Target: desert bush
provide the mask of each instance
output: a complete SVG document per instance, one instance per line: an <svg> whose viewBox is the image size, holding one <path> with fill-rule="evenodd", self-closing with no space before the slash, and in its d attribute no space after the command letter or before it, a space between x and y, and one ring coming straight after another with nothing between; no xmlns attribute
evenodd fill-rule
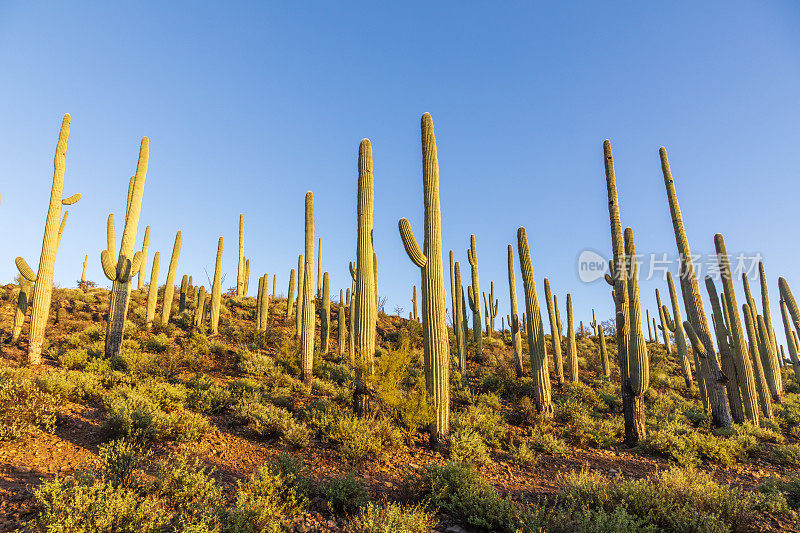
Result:
<svg viewBox="0 0 800 533"><path fill-rule="evenodd" d="M56 421L56 409L59 403L58 397L43 390L33 381L27 378L20 378L10 375L0 376L0 441L15 439L31 433L38 428L50 432L55 431Z"/></svg>
<svg viewBox="0 0 800 533"><path fill-rule="evenodd" d="M341 415L341 411L337 405L326 399L321 399L314 402L307 406L303 413L303 417L306 423L315 431L318 436L329 433L330 429L337 421Z"/></svg>
<svg viewBox="0 0 800 533"><path fill-rule="evenodd" d="M118 439L99 446L98 453L100 464L99 476L114 488L122 487L127 488L134 486L136 479L136 472L142 465L149 454L143 450L139 444L129 440Z"/></svg>
<svg viewBox="0 0 800 533"><path fill-rule="evenodd" d="M524 442L517 446L511 443L510 447L511 461L518 466L523 467L528 467L536 464L537 458L535 454L527 444Z"/></svg>
<svg viewBox="0 0 800 533"><path fill-rule="evenodd" d="M204 414L212 414L224 411L231 403L231 393L229 389L217 386L213 380L208 376L204 374L193 374L186 384L189 389L187 400L187 405L194 410Z"/></svg>
<svg viewBox="0 0 800 533"><path fill-rule="evenodd" d="M141 346L142 350L152 353L162 353L168 350L171 343L169 337L163 333L158 334L150 337L141 342Z"/></svg>
<svg viewBox="0 0 800 533"><path fill-rule="evenodd" d="M453 433L451 437L450 458L453 461L467 463L475 465L483 465L489 461L489 452L480 434L470 429L460 429Z"/></svg>
<svg viewBox="0 0 800 533"><path fill-rule="evenodd" d="M207 420L203 417L194 413L178 408L169 411L165 410L155 401L146 395L136 391L130 391L123 394L111 394L106 398L107 418L104 425L112 434L145 441L152 440L167 440L190 441L199 439L208 429L209 425Z"/></svg>
<svg viewBox="0 0 800 533"><path fill-rule="evenodd" d="M351 513L366 503L369 499L369 495L363 483L355 477L354 472L350 472L345 475L330 479L323 487L323 493L328 501L328 505L331 512L338 513Z"/></svg>
<svg viewBox="0 0 800 533"><path fill-rule="evenodd" d="M404 506L397 503L388 502L380 504L369 502L350 520L349 526L352 533L427 533L433 529L433 515L421 505L411 506Z"/></svg>
<svg viewBox="0 0 800 533"><path fill-rule="evenodd" d="M330 427L329 432L324 436L337 443L342 456L347 462L358 463L380 457L387 448L398 445L402 439L399 433L387 420L360 418L352 415L346 415L341 417Z"/></svg>
<svg viewBox="0 0 800 533"><path fill-rule="evenodd" d="M793 466L800 466L800 446L795 444L791 444L789 445L779 445L774 447L771 451L771 458L775 461L781 464Z"/></svg>
<svg viewBox="0 0 800 533"><path fill-rule="evenodd" d="M550 431L539 426L533 426L531 438L528 442L531 448L536 451L550 455L561 456L566 455L568 450L565 442L557 437Z"/></svg>
<svg viewBox="0 0 800 533"><path fill-rule="evenodd" d="M58 354L58 361L63 368L70 370L79 369L84 369L89 359L89 357L86 349L80 348L73 348Z"/></svg>
<svg viewBox="0 0 800 533"><path fill-rule="evenodd" d="M229 513L227 519L228 528L233 531L280 531L280 523L282 519L294 516L304 511L309 501L295 485L292 479L268 466L262 466L253 473L246 484L239 482L233 507Z"/></svg>
<svg viewBox="0 0 800 533"><path fill-rule="evenodd" d="M70 370L66 371L62 370L49 373L37 378L36 382L39 387L46 392L61 398L76 402L87 400L92 401L96 401L100 400L105 392L100 379L97 375L83 372Z"/></svg>
<svg viewBox="0 0 800 533"><path fill-rule="evenodd" d="M176 530L189 531L218 531L221 525L221 518L225 501L219 484L209 476L198 459L190 460L182 454L173 453L159 463L156 493L162 501L173 511L172 523Z"/></svg>
<svg viewBox="0 0 800 533"><path fill-rule="evenodd" d="M463 429L469 429L479 434L483 439L486 444L494 448L500 448L502 443L506 441L508 434L508 427L500 413L485 405L470 406L462 412L455 414L452 419L451 426L456 431Z"/></svg>

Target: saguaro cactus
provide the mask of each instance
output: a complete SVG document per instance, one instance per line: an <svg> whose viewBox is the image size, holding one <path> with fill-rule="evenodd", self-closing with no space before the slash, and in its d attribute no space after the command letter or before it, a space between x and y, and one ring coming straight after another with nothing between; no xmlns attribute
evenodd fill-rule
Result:
<svg viewBox="0 0 800 533"><path fill-rule="evenodd" d="M705 282L712 308L712 320L719 349L722 366L722 370L727 378L726 387L728 402L733 421L740 423L745 421L744 409L739 384L740 379L738 375L732 352L733 350L729 341L729 330L726 324L727 309L724 303L720 304L720 299L713 281L710 276L706 276Z"/></svg>
<svg viewBox="0 0 800 533"><path fill-rule="evenodd" d="M666 306L661 306L664 323L669 331L672 331L674 335L677 354L683 375L686 383L687 389L691 389L693 382L691 367L689 360L686 339L682 325L683 321L671 271L667 273L668 288L673 312L672 312L674 319L672 319ZM660 304L660 296L656 296ZM699 365L696 360L696 364L699 370ZM703 384L702 378L698 381ZM700 385L703 389L705 385ZM668 337L668 333L664 334Z"/></svg>
<svg viewBox="0 0 800 533"><path fill-rule="evenodd" d="M649 342L654 342L653 332L651 326L651 320L649 314L649 310L646 310L646 319L648 331L648 336Z"/></svg>
<svg viewBox="0 0 800 533"><path fill-rule="evenodd" d="M667 326L666 318L661 301L659 289L655 289L656 297L661 327L664 343L664 348L669 355L672 351L669 333L669 329Z"/></svg>
<svg viewBox="0 0 800 533"><path fill-rule="evenodd" d="M533 271L528 241L525 228L520 226L517 232L519 256L525 294L527 316L531 326L527 336L532 370L534 378L534 400L538 411L545 417L550 417L554 414L551 398L548 363L545 340ZM575 365L573 378L577 378L577 357L574 356Z"/></svg>
<svg viewBox="0 0 800 533"><path fill-rule="evenodd" d="M573 317L573 310L571 294L568 293L566 301L567 315L568 322L567 331L566 355L570 381L575 383L579 382L578 371L577 349Z"/></svg>
<svg viewBox="0 0 800 533"><path fill-rule="evenodd" d="M305 260L303 254L300 254L298 258L297 277L297 286L298 290L295 308L295 316L296 336L299 340L301 336L303 316L302 309L304 293L305 269Z"/></svg>
<svg viewBox="0 0 800 533"><path fill-rule="evenodd" d="M478 357L482 356L482 321L479 298L480 293L478 268L477 251L475 235L473 233L470 238L470 247L467 251L468 260L471 267L472 285L468 287L467 295L471 309L473 313L473 335Z"/></svg>
<svg viewBox="0 0 800 533"><path fill-rule="evenodd" d="M215 269L211 298L210 313L211 331L212 335L216 335L218 331L219 316L221 304L221 280L222 264L223 242L223 237L220 237L218 241L218 246L215 265Z"/></svg>
<svg viewBox="0 0 800 533"><path fill-rule="evenodd" d="M518 378L523 376L523 366L521 336L519 329L519 318L516 293L513 247L510 243L507 250L508 262L508 274L510 297L510 305L509 326L511 334L516 374ZM546 295L548 290L547 280L545 278ZM548 303L548 309L550 309L549 301Z"/></svg>
<svg viewBox="0 0 800 533"><path fill-rule="evenodd" d="M441 216L439 196L439 174L436 144L432 119L426 112L421 119L423 163L424 217L424 250L421 250L413 234L409 221L403 217L399 222L399 230L408 256L421 270L423 345L427 391L435 405L436 417L431 437L436 448L446 442L449 429L449 346L446 318L446 307L443 274L441 232ZM477 259L475 254L470 253L473 270L473 282L477 281ZM478 288L475 282L474 293L477 304ZM480 319L477 323L477 334L480 339Z"/></svg>
<svg viewBox="0 0 800 533"><path fill-rule="evenodd" d="M198 290L197 303L195 310L194 323L195 327L199 327L203 322L205 312L206 304L206 294L204 286L200 286Z"/></svg>
<svg viewBox="0 0 800 533"><path fill-rule="evenodd" d="M113 217L109 216L108 223L109 249L101 251L101 263L106 277L113 282L109 307L107 329L105 343L105 357L118 355L121 347L131 288L131 277L139 273L143 257L140 251L134 254L133 248L136 238L149 156L149 140L145 136L141 143L139 159L135 176L130 180L124 230L116 263L112 258L114 253L113 248Z"/></svg>
<svg viewBox="0 0 800 533"><path fill-rule="evenodd" d="M756 317L757 323L759 342L759 350L761 354L765 375L773 400L781 404L783 392L782 378L780 368L780 363L777 356L773 351L773 345L770 338L770 334L766 325L765 319L761 314Z"/></svg>
<svg viewBox="0 0 800 533"><path fill-rule="evenodd" d="M244 288L242 296L246 296L248 292L249 286L250 260L246 258L245 260L244 279Z"/></svg>
<svg viewBox="0 0 800 533"><path fill-rule="evenodd" d="M415 284L413 287L413 296L411 301L413 310L412 313L412 317L414 321L418 321L417 294L417 289Z"/></svg>
<svg viewBox="0 0 800 533"><path fill-rule="evenodd" d="M321 238L318 239L317 258L317 285L316 298L322 298L322 285L323 281L322 280L323 276L321 267L322 257L322 253Z"/></svg>
<svg viewBox="0 0 800 533"><path fill-rule="evenodd" d="M603 375L606 378L610 378L611 374L610 366L608 358L604 332L602 326L598 326L597 331L598 331L599 343L600 356Z"/></svg>
<svg viewBox="0 0 800 533"><path fill-rule="evenodd" d="M182 241L182 232L179 230L176 234L174 245L164 289L161 319L162 324L166 324L170 321L174 292L175 288L174 283Z"/></svg>
<svg viewBox="0 0 800 533"><path fill-rule="evenodd" d="M12 330L12 343L16 343L21 333L24 320L27 311L30 295L33 288L33 284L22 276L20 282L20 288L16 303L15 312Z"/></svg>
<svg viewBox="0 0 800 533"><path fill-rule="evenodd" d="M697 279L691 259L691 252L686 234L665 147L660 147L660 156L662 169L680 261L680 282L687 318L706 354L716 354L700 293ZM731 427L732 420L724 389L726 378L722 372L716 357L700 357L701 370L712 414L712 424L718 427Z"/></svg>
<svg viewBox="0 0 800 533"><path fill-rule="evenodd" d="M635 405L640 407L634 407L635 421L638 427L636 433L640 439L645 437L645 419L643 394L649 388L649 358L646 344L641 330L640 297L638 279L638 263L633 260L627 262L627 269L630 323L628 346L628 363L631 388ZM627 227L624 234L625 246L625 253L627 258L635 258L636 254L633 231Z"/></svg>
<svg viewBox="0 0 800 533"><path fill-rule="evenodd" d="M498 310L498 300L494 296L494 285L492 281L490 284L490 291L487 303L486 301L486 296L484 292L484 301L486 309L488 330L487 331L487 335L491 336L494 332L495 322Z"/></svg>
<svg viewBox="0 0 800 533"><path fill-rule="evenodd" d="M236 295L240 297L245 295L245 273L246 265L244 255L244 233L243 214L240 214L239 225L239 250L237 270L237 282Z"/></svg>
<svg viewBox="0 0 800 533"><path fill-rule="evenodd" d="M759 424L759 417L753 367L749 357L737 304L729 260L722 234L716 234L714 239L719 267L726 298L726 307L729 319L728 325L734 362L740 380L739 385L742 395L745 417L755 425Z"/></svg>
<svg viewBox="0 0 800 533"><path fill-rule="evenodd" d="M346 326L345 305L341 289L340 292L340 298L338 308L338 345L337 352L340 357L345 355L346 349Z"/></svg>
<svg viewBox="0 0 800 533"><path fill-rule="evenodd" d="M149 329L152 325L155 315L157 297L158 287L158 281L160 262L160 252L157 251L154 256L146 304L146 327Z"/></svg>
<svg viewBox="0 0 800 533"><path fill-rule="evenodd" d="M314 281L314 211L313 192L307 191L305 199L305 262L301 336L300 339L301 377L304 383L310 387L312 382L312 374L315 337L315 322Z"/></svg>
<svg viewBox="0 0 800 533"><path fill-rule="evenodd" d="M763 262L759 261L759 274L761 294L762 312L767 330L769 334L773 352L777 357L778 351L778 346L772 321L769 300L769 294Z"/></svg>
<svg viewBox="0 0 800 533"><path fill-rule="evenodd" d="M86 284L86 269L88 261L88 254L87 254L82 265L82 272L80 280L80 289L85 291L87 287Z"/></svg>
<svg viewBox="0 0 800 533"><path fill-rule="evenodd" d="M288 321L292 316L293 306L294 300L295 278L295 269L291 269L287 296L287 300L285 317Z"/></svg>
<svg viewBox="0 0 800 533"><path fill-rule="evenodd" d="M330 298L329 275L326 271L323 276L322 297L321 330L321 339L320 341L322 353L327 353L329 350L330 324Z"/></svg>
<svg viewBox="0 0 800 533"><path fill-rule="evenodd" d="M552 295L549 280L544 277L544 284L546 301L550 325L552 346L553 346L553 358L556 374L557 382L560 388L564 383L564 379L562 355L561 342L560 321L557 317L556 299Z"/></svg>
<svg viewBox="0 0 800 533"><path fill-rule="evenodd" d="M454 333L458 341L457 348L459 367L462 377L466 372L466 355L467 333L467 324L465 316L464 301L464 293L461 278L460 262L455 262L455 289L456 291L454 301L455 306L454 321ZM518 359L521 363L521 352Z"/></svg>
<svg viewBox="0 0 800 533"><path fill-rule="evenodd" d="M262 332L266 331L268 324L269 300L269 276L265 273L259 280L259 286L257 298L257 329Z"/></svg>
<svg viewBox="0 0 800 533"><path fill-rule="evenodd" d="M369 411L369 394L366 388L365 378L372 374L375 350L377 313L378 315L377 286L374 270L375 264L372 239L374 204L374 180L372 150L369 139L364 139L360 142L358 158L357 209L357 254L355 267L351 266L351 273L355 277L354 306L354 315L350 318L354 325L354 351L351 355L356 364L356 383L354 397L356 412L361 415Z"/></svg>
<svg viewBox="0 0 800 533"><path fill-rule="evenodd" d="M756 323L749 305L744 303L742 307L746 330L748 336L751 362L754 375L754 382L757 394L759 407L761 408L761 414L771 420L773 418L771 398L761 361L756 330Z"/></svg>
<svg viewBox="0 0 800 533"><path fill-rule="evenodd" d="M188 284L188 277L185 273L182 278L180 291L179 298L179 314L182 314L186 309L187 298Z"/></svg>
<svg viewBox="0 0 800 533"><path fill-rule="evenodd" d="M787 347L794 372L795 379L800 385L800 357L798 357L798 345L794 341L794 337L786 302L782 297L779 302L783 321Z"/></svg>
<svg viewBox="0 0 800 533"><path fill-rule="evenodd" d="M64 180L67 144L69 136L71 119L70 114L64 114L54 158L54 173L49 206L45 226L41 253L37 273L33 271L21 257L16 257L16 264L22 276L34 284L32 300L31 320L29 330L28 358L30 365L38 365L41 361L41 354L45 328L50 309L53 284L53 274L55 258L68 214L67 211L61 218L61 206L75 204L82 197L79 193L67 198L62 198Z"/></svg>
<svg viewBox="0 0 800 533"><path fill-rule="evenodd" d="M150 227L148 224L146 227L141 251L142 257L140 269L138 274L137 285L137 289L141 291L144 287L144 279L146 275L146 267L150 236Z"/></svg>

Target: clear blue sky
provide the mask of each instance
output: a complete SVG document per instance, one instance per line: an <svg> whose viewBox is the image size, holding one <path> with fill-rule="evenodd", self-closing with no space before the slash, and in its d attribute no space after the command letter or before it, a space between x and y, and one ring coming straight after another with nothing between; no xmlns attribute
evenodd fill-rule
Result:
<svg viewBox="0 0 800 533"><path fill-rule="evenodd" d="M372 139L375 164L375 246L379 259L380 293L389 297L387 309L410 308L411 284L419 284L419 273L404 253L396 221L406 215L422 240L422 199L419 118L426 110L433 115L438 141L445 250L453 249L465 266L470 232L477 235L482 289L494 279L502 316L508 313L506 244L515 242L517 226L527 226L538 285L548 276L563 307L566 292L572 291L577 320L589 321L594 306L602 320L612 316L612 303L606 283L584 284L577 279L576 258L585 247L607 253L610 245L602 151L603 139L612 139L624 225L634 227L640 252L676 252L658 159L658 147L667 146L693 250L711 253L716 231L725 234L729 252L762 252L771 282L773 313L781 340L776 277L783 274L800 293L796 227L800 131L800 4L793 2L441 2L198 3L188 2L89 3L0 2L0 195L0 226L5 227L0 276L6 283L17 273L12 259L19 254L36 266L52 176L53 154L62 114L73 114L64 195L81 192L84 198L72 208L56 263L55 281L71 287L79 277L84 254L89 254L89 278L106 285L99 260L110 210L121 226L128 180L135 168L140 137L150 136L151 153L137 244L147 224L153 227L148 264L157 249L167 262L176 230L184 230L179 271L202 281L204 267L212 271L218 236L225 236L224 270L229 287L236 277L238 214L245 213L245 252L251 259L251 294L260 273L276 273L283 292L303 242L304 191L315 191L317 234L323 238L323 261L335 290L349 285L347 263L355 257L357 148L363 136ZM664 283L647 282L641 287L646 308L655 309L653 289ZM518 273L519 305L525 305Z"/></svg>

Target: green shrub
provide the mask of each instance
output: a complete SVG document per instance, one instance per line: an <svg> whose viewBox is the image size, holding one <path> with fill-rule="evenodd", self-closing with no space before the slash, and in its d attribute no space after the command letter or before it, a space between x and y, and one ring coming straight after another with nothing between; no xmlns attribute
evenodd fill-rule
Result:
<svg viewBox="0 0 800 533"><path fill-rule="evenodd" d="M535 425L532 429L532 436L529 442L532 449L544 454L562 456L567 454L568 449L564 441L555 436L551 432Z"/></svg>
<svg viewBox="0 0 800 533"><path fill-rule="evenodd" d="M217 386L213 380L209 376L202 374L195 374L185 383L189 389L187 400L187 405L194 410L204 414L212 414L224 411L231 403L231 393L229 389Z"/></svg>
<svg viewBox="0 0 800 533"><path fill-rule="evenodd" d="M341 411L337 405L326 399L322 399L312 402L304 411L304 419L309 426L315 431L318 436L329 433L330 429L337 421L341 415Z"/></svg>
<svg viewBox="0 0 800 533"><path fill-rule="evenodd" d="M501 415L493 409L485 405L468 406L467 409L455 415L452 420L452 428L456 431L461 429L470 430L480 434L486 444L494 448L500 448L502 443L506 440L508 433L508 427Z"/></svg>
<svg viewBox="0 0 800 533"><path fill-rule="evenodd" d="M460 429L453 433L451 437L450 456L451 460L476 465L483 465L489 461L489 452L481 436L471 429Z"/></svg>
<svg viewBox="0 0 800 533"><path fill-rule="evenodd" d="M140 468L147 455L138 444L128 440L118 439L99 446L98 454L101 466L101 477L115 488L120 487L129 488L134 485L136 470Z"/></svg>
<svg viewBox="0 0 800 533"><path fill-rule="evenodd" d="M767 496L771 496L773 501L779 501L781 497L788 507L795 510L800 509L800 475L795 475L787 481L781 479L773 476L766 479L759 487L759 491Z"/></svg>
<svg viewBox="0 0 800 533"><path fill-rule="evenodd" d="M272 358L264 354L251 352L245 348L241 348L237 350L238 366L239 370L246 374L257 376L261 376L276 373L277 369Z"/></svg>
<svg viewBox="0 0 800 533"><path fill-rule="evenodd" d="M800 446L796 445L778 445L773 448L771 452L771 456L773 460L781 464L790 465L795 467L800 466Z"/></svg>
<svg viewBox="0 0 800 533"><path fill-rule="evenodd" d="M167 504L174 513L173 524L180 524L181 529L188 529L190 525L200 531L219 529L219 522L224 502L221 487L208 474L198 459L190 460L179 454L172 454L159 464L157 493L161 500Z"/></svg>
<svg viewBox="0 0 800 533"><path fill-rule="evenodd" d="M39 388L35 382L29 379L10 376L0 376L0 441L14 439L30 434L38 428L51 432L55 430L56 422L56 409L59 402L57 397Z"/></svg>
<svg viewBox="0 0 800 533"><path fill-rule="evenodd" d="M36 382L39 387L46 392L53 395L76 402L85 400L96 401L100 400L105 393L100 379L97 375L76 371L66 371L62 370L48 373L38 378Z"/></svg>
<svg viewBox="0 0 800 533"><path fill-rule="evenodd" d="M363 483L354 476L353 472L349 472L348 474L330 479L323 487L323 493L328 501L328 505L331 511L335 513L351 513L364 504L369 500L369 495Z"/></svg>
<svg viewBox="0 0 800 533"><path fill-rule="evenodd" d="M349 526L352 533L427 533L433 529L433 515L422 506L404 506L397 503L387 502L380 504L369 502L350 520Z"/></svg>
<svg viewBox="0 0 800 533"><path fill-rule="evenodd" d="M257 531L279 531L281 519L289 518L304 511L308 503L307 499L298 488L294 485L289 477L267 466L261 466L250 477L246 485L239 482L234 505L227 518L228 528L233 531L250 531L253 527Z"/></svg>
<svg viewBox="0 0 800 533"><path fill-rule="evenodd" d="M108 413L105 425L115 435L130 437L137 440L169 440L188 441L197 440L208 431L209 423L204 417L179 408L168 412L164 410L155 402L143 394L136 392L132 392L122 395L110 395L105 402Z"/></svg>
<svg viewBox="0 0 800 533"><path fill-rule="evenodd" d="M535 454L527 444L523 442L518 446L511 445L510 447L511 461L518 466L523 467L528 467L537 464L537 458Z"/></svg>
<svg viewBox="0 0 800 533"><path fill-rule="evenodd" d="M162 353L168 350L170 343L170 339L163 333L159 333L159 334L151 337L142 342L141 346L144 351L155 353Z"/></svg>
<svg viewBox="0 0 800 533"><path fill-rule="evenodd" d="M341 456L348 462L357 463L377 458L389 447L399 445L401 438L399 432L385 420L359 418L352 415L347 415L339 418L330 428L327 438L338 443Z"/></svg>
<svg viewBox="0 0 800 533"><path fill-rule="evenodd" d="M86 348L74 348L62 353L58 356L59 363L62 367L69 370L85 368L89 358Z"/></svg>

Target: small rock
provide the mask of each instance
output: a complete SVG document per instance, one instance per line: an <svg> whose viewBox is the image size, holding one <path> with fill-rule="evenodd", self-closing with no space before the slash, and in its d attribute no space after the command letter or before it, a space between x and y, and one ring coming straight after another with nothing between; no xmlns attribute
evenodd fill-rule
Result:
<svg viewBox="0 0 800 533"><path fill-rule="evenodd" d="M329 528L335 528L337 527L337 523L333 520L329 520L328 522L327 520L326 526Z"/></svg>
<svg viewBox="0 0 800 533"><path fill-rule="evenodd" d="M452 525L445 530L445 533L467 533L467 531L460 526L458 525Z"/></svg>

